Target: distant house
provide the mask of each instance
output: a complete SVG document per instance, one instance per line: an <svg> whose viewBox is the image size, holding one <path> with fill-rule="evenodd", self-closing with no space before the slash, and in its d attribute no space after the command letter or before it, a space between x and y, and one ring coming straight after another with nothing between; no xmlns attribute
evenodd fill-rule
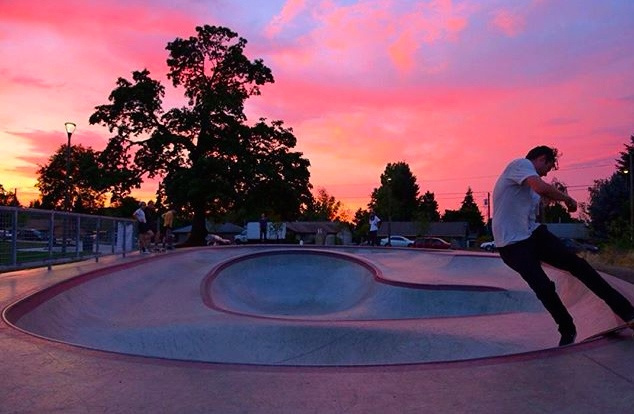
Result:
<svg viewBox="0 0 634 414"><path fill-rule="evenodd" d="M352 236L349 227L345 224L327 221L317 222L302 222L297 221L286 223L287 238L299 243L301 241L306 244L324 244L328 245L343 244L350 244L352 240Z"/></svg>
<svg viewBox="0 0 634 414"><path fill-rule="evenodd" d="M560 238L568 238L580 240L589 240L589 230L587 226L583 223L544 223L548 227L549 231L555 235Z"/></svg>

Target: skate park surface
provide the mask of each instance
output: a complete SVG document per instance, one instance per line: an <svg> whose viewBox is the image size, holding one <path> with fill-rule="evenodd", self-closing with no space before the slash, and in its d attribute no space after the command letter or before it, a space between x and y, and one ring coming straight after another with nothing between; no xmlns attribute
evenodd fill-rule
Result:
<svg viewBox="0 0 634 414"><path fill-rule="evenodd" d="M0 330L0 412L273 412L277 413L332 412L573 412L630 412L634 402L634 339L629 329L608 337L584 340L621 323L600 300L572 277L546 266L578 328L577 344L559 348L556 326L521 278L505 266L496 254L393 248L266 246L190 248L163 254L100 259L99 263L87 262L0 274L0 304L4 312ZM604 274L611 284L634 301L634 285Z"/></svg>

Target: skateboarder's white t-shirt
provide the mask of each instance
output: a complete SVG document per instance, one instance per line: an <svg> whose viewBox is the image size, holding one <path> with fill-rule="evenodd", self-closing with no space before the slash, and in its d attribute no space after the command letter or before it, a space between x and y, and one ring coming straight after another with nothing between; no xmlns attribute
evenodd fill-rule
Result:
<svg viewBox="0 0 634 414"><path fill-rule="evenodd" d="M536 193L525 183L525 179L531 176L539 176L532 162L524 157L510 162L496 182L493 192L493 204L494 212L492 220L492 229L496 247L501 247L527 239L538 226L536 219L539 206L540 196Z"/></svg>
<svg viewBox="0 0 634 414"><path fill-rule="evenodd" d="M370 231L378 231L378 226L381 221L376 215L372 217L371 217L369 221L370 227Z"/></svg>

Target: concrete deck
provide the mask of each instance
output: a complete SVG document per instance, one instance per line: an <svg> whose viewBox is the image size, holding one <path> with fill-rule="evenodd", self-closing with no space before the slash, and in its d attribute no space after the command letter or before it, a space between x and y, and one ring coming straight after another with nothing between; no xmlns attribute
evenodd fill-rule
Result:
<svg viewBox="0 0 634 414"><path fill-rule="evenodd" d="M98 264L88 262L57 267L0 274L0 306L5 310L0 329L0 412L269 412L274 413L463 412L630 413L634 404L634 339L631 332L556 349L557 329L518 276L509 271L496 255L381 248L295 249L269 246L191 249L149 257L105 258ZM574 280L551 268L549 271L578 325L579 341L619 323L608 308ZM606 276L612 284L633 300L634 285Z"/></svg>

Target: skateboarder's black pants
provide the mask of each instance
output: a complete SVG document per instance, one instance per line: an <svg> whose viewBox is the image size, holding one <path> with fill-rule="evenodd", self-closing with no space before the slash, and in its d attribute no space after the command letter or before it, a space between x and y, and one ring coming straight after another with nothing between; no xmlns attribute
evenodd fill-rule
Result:
<svg viewBox="0 0 634 414"><path fill-rule="evenodd" d="M521 275L531 288L559 326L559 330L561 334L576 332L573 320L557 293L554 284L548 277L542 268L541 263L543 262L570 273L583 283L609 306L615 314L626 321L634 317L634 307L626 298L608 284L586 261L568 250L560 239L548 231L546 225L540 225L528 239L499 248L500 256L506 264Z"/></svg>

